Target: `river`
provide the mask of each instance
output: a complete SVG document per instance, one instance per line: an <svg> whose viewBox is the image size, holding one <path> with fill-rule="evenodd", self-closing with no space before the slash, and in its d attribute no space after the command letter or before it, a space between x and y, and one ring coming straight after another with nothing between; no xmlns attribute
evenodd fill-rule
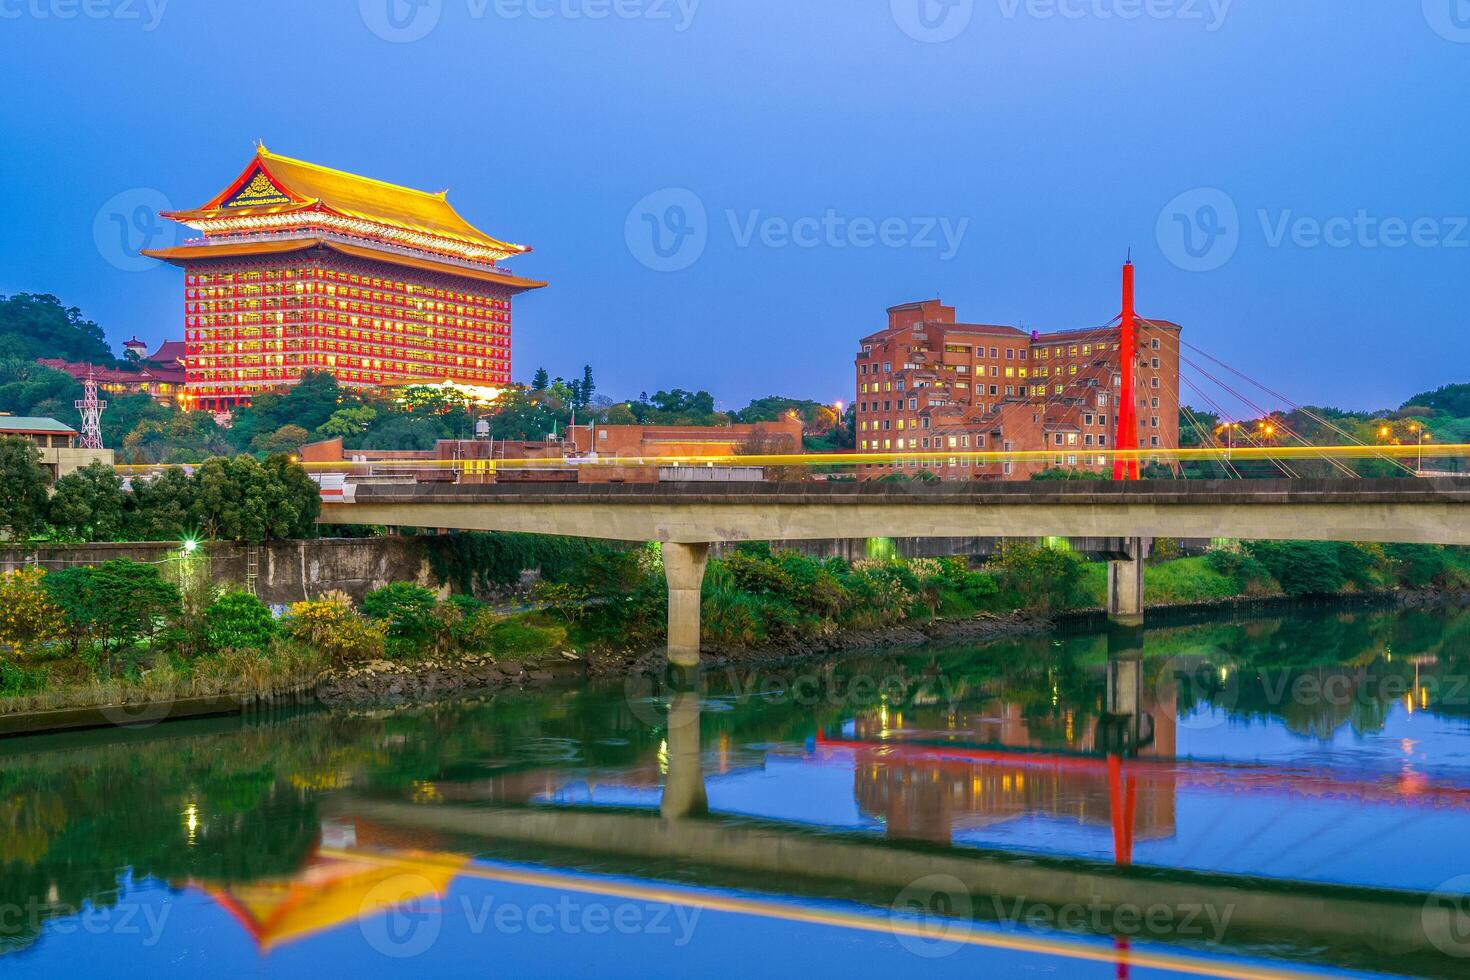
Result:
<svg viewBox="0 0 1470 980"><path fill-rule="evenodd" d="M1375 972L1470 976L1470 614L1452 610L1303 610L1133 632L1091 633L836 658L793 667L711 669L692 691L649 676L405 707L320 710L0 741L0 974L8 976L425 976L958 975L1094 977L1340 975Z"/></svg>

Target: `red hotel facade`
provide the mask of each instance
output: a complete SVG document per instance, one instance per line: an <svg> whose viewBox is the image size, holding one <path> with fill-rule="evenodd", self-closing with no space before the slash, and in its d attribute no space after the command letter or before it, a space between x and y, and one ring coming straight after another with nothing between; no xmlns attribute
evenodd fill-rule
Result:
<svg viewBox="0 0 1470 980"><path fill-rule="evenodd" d="M243 172L218 195L197 209L164 214L202 233L179 246L144 253L183 267L186 398L190 408L221 410L248 403L255 394L293 384L307 371L328 371L345 385L362 387L444 382L494 389L511 381L512 298L546 283L516 277L497 263L530 249L493 238L465 222L441 193L422 192L275 155L260 147Z"/></svg>

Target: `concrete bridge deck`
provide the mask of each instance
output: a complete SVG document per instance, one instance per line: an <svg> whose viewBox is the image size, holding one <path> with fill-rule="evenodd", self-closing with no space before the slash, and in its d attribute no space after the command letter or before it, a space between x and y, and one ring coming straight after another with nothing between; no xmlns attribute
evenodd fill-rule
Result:
<svg viewBox="0 0 1470 980"><path fill-rule="evenodd" d="M882 537L1059 537L1093 542L1119 540L1117 560L1109 562L1109 614L1122 625L1141 625L1143 617L1143 563L1150 538L1236 538L1470 545L1470 478L1339 480L950 483L822 482L800 483L678 483L602 485L369 485L355 488L350 498L323 504L322 523L535 533L616 540L661 542L669 593L669 656L673 663L689 667L699 662L701 588L711 543Z"/></svg>
<svg viewBox="0 0 1470 980"><path fill-rule="evenodd" d="M573 485L442 485L357 487L352 502L324 503L323 523L376 524L454 529L518 531L623 540L701 544L755 540L800 540L867 537L996 536L1103 538L1164 537L1194 538L1243 537L1289 540L1350 540L1470 545L1470 478L1246 481L1039 482L918 484L867 482Z"/></svg>

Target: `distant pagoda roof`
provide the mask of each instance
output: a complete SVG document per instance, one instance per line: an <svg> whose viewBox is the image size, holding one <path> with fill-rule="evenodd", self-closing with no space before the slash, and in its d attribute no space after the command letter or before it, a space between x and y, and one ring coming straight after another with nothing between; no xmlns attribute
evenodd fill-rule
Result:
<svg viewBox="0 0 1470 980"><path fill-rule="evenodd" d="M167 212L163 215L210 234L286 227L294 218L364 222L382 229L388 238L431 249L442 249L492 261L531 251L528 246L505 242L480 231L464 219L447 200L447 192L424 192L274 154L261 145L242 173L214 198L195 209Z"/></svg>

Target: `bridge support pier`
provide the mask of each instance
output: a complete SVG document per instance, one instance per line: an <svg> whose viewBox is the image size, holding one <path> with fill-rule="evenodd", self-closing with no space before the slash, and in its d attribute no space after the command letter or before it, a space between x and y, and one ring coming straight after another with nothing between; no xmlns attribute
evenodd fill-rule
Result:
<svg viewBox="0 0 1470 980"><path fill-rule="evenodd" d="M708 559L709 543L690 544L666 542L661 546L668 590L668 657L671 664L681 667L697 667L700 661L701 609L702 586Z"/></svg>
<svg viewBox="0 0 1470 980"><path fill-rule="evenodd" d="M1135 627L1144 625L1144 564L1152 542L1151 538L1134 538L1127 541L1128 558L1124 560L1113 560L1108 562L1107 588L1108 594L1108 615L1110 622L1118 625Z"/></svg>

